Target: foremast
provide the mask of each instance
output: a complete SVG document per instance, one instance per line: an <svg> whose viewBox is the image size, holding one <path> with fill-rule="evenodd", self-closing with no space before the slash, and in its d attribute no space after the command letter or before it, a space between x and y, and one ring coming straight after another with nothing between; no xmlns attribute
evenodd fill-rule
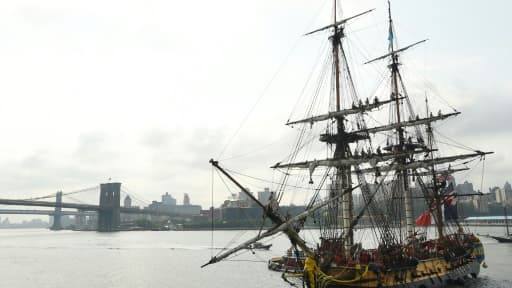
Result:
<svg viewBox="0 0 512 288"><path fill-rule="evenodd" d="M427 111L427 117L422 118L414 114L400 71L399 55L406 50L426 41L425 39L399 49L395 48L395 34L391 12L391 6L388 0L388 15L389 29L388 38L389 42L388 53L365 63L366 64L379 60L388 59L391 78L391 98L394 102L394 110L392 114L397 119L391 119L391 124L366 129L367 134L393 130L397 133L395 141L384 148L395 155L393 163L385 166L378 166L358 171L361 172L369 172L373 170L378 171L377 176L382 172L395 171L396 187L402 196L403 194L405 215L407 242L412 243L415 239L415 222L412 201L412 194L409 179L412 175L417 177L431 174L433 181L432 195L427 196L431 198L432 210L435 217L439 238L443 239L443 219L442 206L447 200L445 188L438 184L436 180L439 173L436 169L436 165L454 162L458 160L484 156L494 152L484 152L476 150L472 153L441 157L434 157L433 152L437 151L434 145L432 122L445 119L452 116L457 116L460 112L449 113L443 115L440 110L437 117ZM417 142L413 143L411 136L406 139L404 127L415 126ZM421 130L416 127L425 124L428 138L428 146L424 142ZM428 155L422 160L414 159L415 153L423 151ZM408 119L406 116L405 108L409 109ZM359 134L365 131L360 130L351 133ZM404 98L408 106L402 107ZM428 172L417 171L420 169L427 169ZM453 170L449 165L447 171ZM461 232L460 223L457 224ZM420 179L420 185L424 185ZM465 169L455 169L461 171Z"/></svg>
<svg viewBox="0 0 512 288"><path fill-rule="evenodd" d="M391 124L380 127L371 128L367 131L374 133L394 129L396 133L396 140L385 148L395 154L394 164L387 168L390 170L395 170L396 183L396 187L404 199L404 204L407 240L411 241L415 238L415 222L412 201L412 195L409 183L409 167L413 162L412 152L419 148L425 152L426 147L422 141L421 135L417 135L419 142L413 144L410 137L406 143L404 128L408 126L417 126L421 124L428 124L436 120L442 120L446 118L439 114L439 119L430 118L422 119L416 116L409 119L402 119L401 101L404 97L408 101L407 96L400 72L399 65L400 67L399 57L400 53L427 40L423 40L400 49L395 49L395 36L390 1L388 0L388 22L389 27L388 38L388 53L365 63L366 64L379 60L389 58L389 67L391 75L391 100L394 100L394 115L397 119L391 119ZM400 87L403 91L405 95L400 95ZM448 116L454 116L459 113L453 113ZM410 106L411 116L414 116Z"/></svg>
<svg viewBox="0 0 512 288"><path fill-rule="evenodd" d="M333 12L334 16L334 32L330 39L331 39L334 61L335 92L336 108L336 112L341 111L340 56L339 54L342 48L342 39L344 36L344 25L337 26L337 1L334 0L334 7ZM344 249L346 257L350 257L350 253L353 242L353 230L351 226L352 220L352 193L347 193L343 195L341 200L342 204L341 214L344 237ZM335 193L331 192L329 198L333 198L352 186L351 179L351 167L348 165L338 165L336 169L335 187L334 188ZM334 143L335 147L333 155L335 159L345 159L349 156L350 150L349 143L345 141L342 137L338 137ZM336 116L336 135L342 135L345 133L344 120L344 116Z"/></svg>
<svg viewBox="0 0 512 288"><path fill-rule="evenodd" d="M390 1L388 0L388 9L389 31L388 39L389 41L389 52L391 55L391 64L388 66L391 71L392 87L391 99L395 99L396 115L396 122L398 125L396 129L398 137L398 144L396 147L397 152L402 152L406 149L405 144L404 129L401 125L401 113L400 109L399 88L398 82L400 77L398 56L400 55L396 52L395 54L393 21L391 15L391 8ZM407 236L410 240L414 239L414 215L412 203L412 196L409 187L409 179L407 169L397 170L397 178L398 188L402 190L404 201L406 226ZM396 163L400 163L405 165L408 157L400 156L396 158Z"/></svg>
<svg viewBox="0 0 512 288"><path fill-rule="evenodd" d="M332 29L332 33L329 37L332 48L333 65L332 74L334 86L332 90L335 106L329 113L294 121L288 121L287 125L302 123L308 123L312 124L319 121L334 120L332 125L328 122L326 134L320 134L320 141L326 143L333 151L333 158L322 162L335 169L329 193L329 199L339 198L337 201L333 201L328 210L332 212L336 220L328 225L328 233L327 238L337 238L332 241L342 240L345 256L350 259L353 242L353 214L352 193L344 193L344 191L351 191L352 184L351 173L352 162L361 160L352 155L349 144L361 140L369 139L367 131L357 134L348 132L345 126L346 116L365 112L379 107L392 101L379 102L376 98L373 103L358 101L343 46L342 40L345 36L344 31L344 26L347 21L372 11L372 9L341 20L337 20L337 0L333 0L333 23L304 35L309 35L321 31ZM303 163L310 163L306 167L297 163L282 164L278 163L271 168L295 167L300 168L309 168L311 175L317 165L316 161L307 161ZM343 109L341 104L342 97L346 97L349 93L353 93L353 104L351 108ZM347 84L347 95L342 95L342 68L346 74ZM361 125L363 129L366 125ZM341 233L338 232L341 227Z"/></svg>

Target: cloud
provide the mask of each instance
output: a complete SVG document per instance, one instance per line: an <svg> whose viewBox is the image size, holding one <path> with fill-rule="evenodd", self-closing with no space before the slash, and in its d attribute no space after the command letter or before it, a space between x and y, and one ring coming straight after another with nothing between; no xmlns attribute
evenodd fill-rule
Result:
<svg viewBox="0 0 512 288"><path fill-rule="evenodd" d="M500 91L496 90L494 91L487 91L471 102L460 108L463 112L461 119L455 127L453 132L458 134L467 135L473 133L479 137L493 136L502 136L504 140L510 140L512 136L511 133L512 114L509 110L512 105L512 96Z"/></svg>
<svg viewBox="0 0 512 288"><path fill-rule="evenodd" d="M509 148L512 144L512 131L511 127L512 119L512 115L508 111L509 107L512 107L512 99L509 95L507 88L503 86L499 86L492 90L478 92L473 90L474 97L470 97L460 109L462 114L439 127L439 131L445 136L456 141L455 143L445 138L440 138L440 140L446 141L458 146L460 144L468 146L476 150L487 151L493 151L494 154L486 156L485 169L480 162L476 167L475 171L468 173L467 178L480 188L479 185L482 180L482 173L484 173L484 190L487 190L486 186L502 186L507 181L512 180L512 155Z"/></svg>
<svg viewBox="0 0 512 288"><path fill-rule="evenodd" d="M59 190L70 191L98 184L111 178L121 182L149 202L167 191L180 201L183 193L190 193L193 202L209 206L211 187L210 158L219 158L228 168L262 178L272 179L274 173L268 167L288 155L295 139L295 130L282 126L297 100L324 43L317 41L325 35L302 37L303 32L324 26L331 18L331 5L312 1L259 1L250 4L232 0L194 2L154 1L150 3L94 0L86 2L51 0L35 4L31 1L5 1L0 3L0 18L10 25L0 25L0 34L6 43L0 47L0 98L0 121L4 137L0 147L0 184L6 197L42 195ZM444 57L439 56L446 48L434 35L425 47L409 51L410 58L415 58L431 45L427 74L440 75L434 81L446 97L463 114L440 127L441 132L471 147L496 151L496 156L487 157L488 185L501 185L511 174L510 135L510 88L504 67L507 61L483 49L499 47L506 52L511 44L498 37L483 45L474 42L474 34L468 32L463 41L451 34L442 37L450 39L450 53ZM375 7L382 8L354 22L356 27L346 43L358 39L361 45L372 43L364 57L381 55L386 47L386 2L366 0L347 4L344 14L348 16ZM405 43L416 41L418 28L443 32L448 23L432 23L430 15L446 2L436 1L421 18L424 26L407 23L410 34L400 34ZM404 23L407 17L416 17L417 4L396 3L396 23ZM372 92L372 79L361 77L357 87ZM249 111L253 111L240 131L234 133ZM215 201L220 202L227 196L223 186ZM459 58L456 47L468 47ZM424 88L416 89L409 92L424 95ZM459 22L460 27L469 27L473 22ZM364 32L373 33L367 43ZM91 195L91 201L97 201L97 195ZM471 179L478 179L478 175L470 175ZM400 9L403 4L412 8Z"/></svg>

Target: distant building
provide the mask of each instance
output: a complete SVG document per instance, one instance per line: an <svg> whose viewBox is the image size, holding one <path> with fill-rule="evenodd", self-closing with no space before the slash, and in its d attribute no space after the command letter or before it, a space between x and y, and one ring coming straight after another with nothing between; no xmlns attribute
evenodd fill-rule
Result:
<svg viewBox="0 0 512 288"><path fill-rule="evenodd" d="M512 199L512 185L507 181L505 184L503 189L504 191L505 196L507 200L510 199Z"/></svg>
<svg viewBox="0 0 512 288"><path fill-rule="evenodd" d="M212 220L212 216L214 220L217 220L222 219L222 211L220 208L216 208L210 207L210 209L208 210L202 210L200 211L200 215L210 220Z"/></svg>
<svg viewBox="0 0 512 288"><path fill-rule="evenodd" d="M269 188L264 188L264 191L262 191L258 192L258 201L260 201L263 205L267 205L269 201L271 194L272 193Z"/></svg>
<svg viewBox="0 0 512 288"><path fill-rule="evenodd" d="M168 205L175 206L176 204L176 199L171 196L167 191L165 194L161 196L162 200L162 204L164 205Z"/></svg>
<svg viewBox="0 0 512 288"><path fill-rule="evenodd" d="M231 195L230 199L225 200L221 206L221 208L245 208L254 207L255 203L245 192L241 191L238 194L234 193ZM248 190L249 192L249 188L244 188ZM253 194L250 191L251 195Z"/></svg>
<svg viewBox="0 0 512 288"><path fill-rule="evenodd" d="M495 187L491 190L495 195L496 199L496 203L505 203L507 199L506 195L504 190L499 187Z"/></svg>
<svg viewBox="0 0 512 288"><path fill-rule="evenodd" d="M124 200L124 207L129 208L132 206L132 201L129 195L127 195Z"/></svg>
<svg viewBox="0 0 512 288"><path fill-rule="evenodd" d="M251 207L255 205L255 202L251 199L249 195L247 195L244 191L240 191L238 194L239 207ZM253 195L249 188L244 188L252 195Z"/></svg>
<svg viewBox="0 0 512 288"><path fill-rule="evenodd" d="M505 216L481 216L479 217L468 217L463 220L465 223L470 224L505 224L505 220L507 220L507 222L511 222L509 217L505 218Z"/></svg>
<svg viewBox="0 0 512 288"><path fill-rule="evenodd" d="M467 181L466 181L462 184L457 184L455 187L456 191L460 194L466 195L468 194L472 194L474 193L474 189L473 184Z"/></svg>
<svg viewBox="0 0 512 288"><path fill-rule="evenodd" d="M488 200L489 200L489 204L493 204L496 203L496 197L495 193L493 193L491 188L489 188L489 192L486 194L485 194Z"/></svg>
<svg viewBox="0 0 512 288"><path fill-rule="evenodd" d="M183 204L185 206L189 206L190 204L190 198L188 194L189 193L184 193L184 197Z"/></svg>
<svg viewBox="0 0 512 288"><path fill-rule="evenodd" d="M488 193L481 196L474 196L476 197L480 198L479 199L478 211L481 213L488 213L489 211L489 203L491 203L491 198L490 200L492 194Z"/></svg>
<svg viewBox="0 0 512 288"><path fill-rule="evenodd" d="M171 212L176 215L179 216L187 216L200 215L201 210L201 206L199 205L176 205L172 207Z"/></svg>
<svg viewBox="0 0 512 288"><path fill-rule="evenodd" d="M225 207L221 209L221 214L222 220L231 222L246 221L258 221L263 219L263 210L259 207ZM284 216L284 215L295 216L305 211L306 207L304 206L296 206L293 205L289 206L279 206L279 213Z"/></svg>
<svg viewBox="0 0 512 288"><path fill-rule="evenodd" d="M167 191L166 194L162 195L162 202L154 201L148 206L148 209L165 213L172 215L179 216L187 216L200 215L201 211L201 205L191 205L190 200L187 194L185 194L184 200L187 199L188 205L177 205L176 199L171 196Z"/></svg>

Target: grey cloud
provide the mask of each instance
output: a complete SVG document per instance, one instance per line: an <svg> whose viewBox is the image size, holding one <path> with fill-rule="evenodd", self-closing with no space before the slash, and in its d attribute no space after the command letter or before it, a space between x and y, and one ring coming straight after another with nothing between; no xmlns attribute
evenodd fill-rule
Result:
<svg viewBox="0 0 512 288"><path fill-rule="evenodd" d="M482 137L496 135L502 135L504 141L510 141L512 137L510 133L512 130L512 114L510 110L512 106L512 99L511 95L507 95L501 93L492 95L481 95L472 102L460 108L462 114L451 124L448 127L450 134L465 137L469 135L473 135L478 137Z"/></svg>
<svg viewBox="0 0 512 288"><path fill-rule="evenodd" d="M455 119L449 120L446 124L439 127L442 134L462 144L478 150L487 151L492 151L495 153L486 157L484 170L481 162L475 167L474 171L468 172L468 179L474 183L479 187L482 180L482 172L484 177L484 190L489 186L502 186L506 181L512 181L512 155L509 151L512 144L512 115L509 110L512 105L512 99L506 91L500 91L497 89L483 93L473 92L472 101L468 101L464 106L460 107L461 114Z"/></svg>

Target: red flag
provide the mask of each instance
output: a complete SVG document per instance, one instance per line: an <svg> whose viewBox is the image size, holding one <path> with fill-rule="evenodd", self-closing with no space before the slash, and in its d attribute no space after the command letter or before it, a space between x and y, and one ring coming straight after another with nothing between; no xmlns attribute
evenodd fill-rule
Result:
<svg viewBox="0 0 512 288"><path fill-rule="evenodd" d="M430 211L427 210L419 216L416 220L416 225L421 226L428 226L432 224L432 217Z"/></svg>

